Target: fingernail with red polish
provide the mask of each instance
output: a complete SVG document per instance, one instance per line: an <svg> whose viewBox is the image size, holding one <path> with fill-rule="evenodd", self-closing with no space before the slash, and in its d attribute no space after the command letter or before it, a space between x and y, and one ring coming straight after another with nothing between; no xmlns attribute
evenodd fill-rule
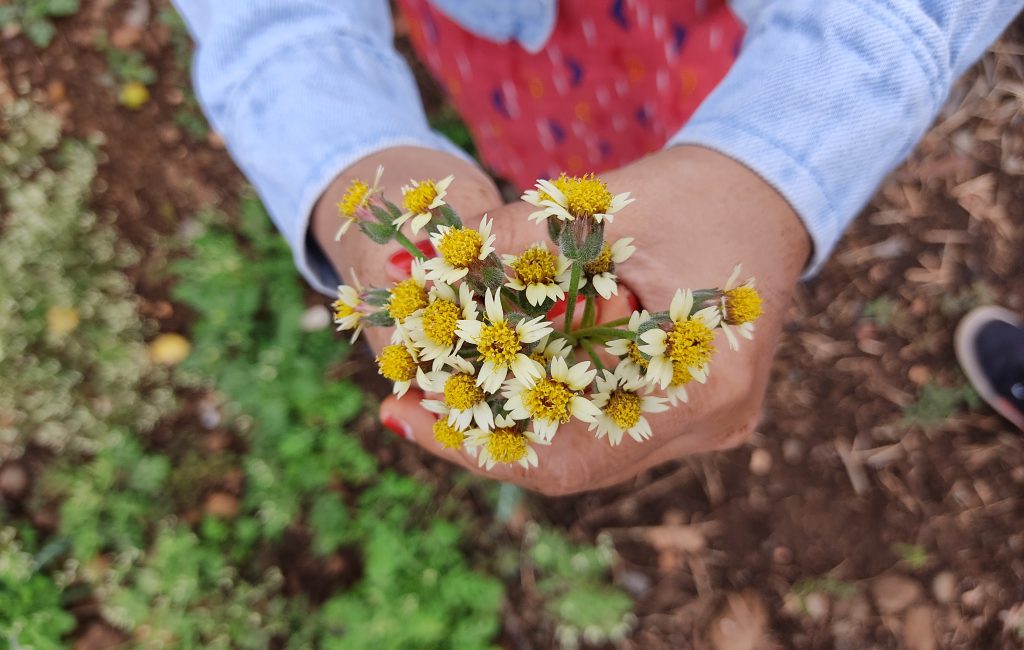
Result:
<svg viewBox="0 0 1024 650"><path fill-rule="evenodd" d="M389 259L389 269L395 276L407 277L411 275L411 270L413 257L411 253L403 249L392 254ZM434 251L429 239L416 243L416 247L428 256L432 256Z"/></svg>
<svg viewBox="0 0 1024 650"><path fill-rule="evenodd" d="M382 420L382 424L396 435L407 440L412 440L412 431L410 426L403 421L393 416L389 415Z"/></svg>

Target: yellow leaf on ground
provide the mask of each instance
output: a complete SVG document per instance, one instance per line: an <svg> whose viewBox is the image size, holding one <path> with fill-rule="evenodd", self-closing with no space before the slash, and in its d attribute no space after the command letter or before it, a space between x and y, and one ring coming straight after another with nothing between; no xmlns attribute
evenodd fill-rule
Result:
<svg viewBox="0 0 1024 650"><path fill-rule="evenodd" d="M78 310L71 307L65 307L53 306L48 309L46 313L47 329L50 334L56 336L63 336L68 334L75 330L80 324L80 318Z"/></svg>

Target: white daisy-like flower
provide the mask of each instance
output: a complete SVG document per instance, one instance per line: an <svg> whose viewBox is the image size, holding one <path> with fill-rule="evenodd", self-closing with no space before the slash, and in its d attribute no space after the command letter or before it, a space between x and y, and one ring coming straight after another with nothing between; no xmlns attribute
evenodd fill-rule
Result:
<svg viewBox="0 0 1024 650"><path fill-rule="evenodd" d="M604 347L611 354L621 359L616 367L616 371L646 381L646 377L649 361L644 357L636 340L628 338L609 340ZM638 312L634 311L631 315L626 329L635 335L639 330L640 326L651 318L650 314L645 310Z"/></svg>
<svg viewBox="0 0 1024 650"><path fill-rule="evenodd" d="M431 258L424 263L428 279L453 284L465 277L473 265L484 260L495 250L493 246L496 236L491 233L493 221L484 216L478 230L441 225L429 238L439 256Z"/></svg>
<svg viewBox="0 0 1024 650"><path fill-rule="evenodd" d="M698 382L705 383L711 357L715 351L713 329L718 326L720 319L718 308L713 306L702 309L691 315L694 299L691 290L677 290L670 306L669 314L672 321L671 329L667 330L656 328L647 331L640 335L640 351L650 356L647 375L649 380L665 389L673 379L673 364L681 364Z"/></svg>
<svg viewBox="0 0 1024 650"><path fill-rule="evenodd" d="M596 435L599 439L607 435L611 446L618 446L626 433L639 443L650 438L652 433L649 423L643 414L663 412L667 409L667 399L646 394L647 382L631 373L620 370L621 366L613 372L607 370L597 378L596 391L592 397L593 404L600 409L600 414L590 426L588 430L597 430Z"/></svg>
<svg viewBox="0 0 1024 650"><path fill-rule="evenodd" d="M447 359L458 352L464 343L456 331L459 319L472 319L476 311L476 306L471 289L464 282L460 287L457 295L454 289L449 285L437 281L428 293L428 304L406 320L404 328L407 332L412 343L419 351L420 358L424 361L431 361L433 370L439 370Z"/></svg>
<svg viewBox="0 0 1024 650"><path fill-rule="evenodd" d="M549 444L528 430L522 430L514 419L504 416L496 416L495 427L492 431L474 430L468 432L465 442L466 448L479 448L478 464L489 470L499 463L509 465L516 463L527 469L538 466L538 456L533 446Z"/></svg>
<svg viewBox="0 0 1024 650"><path fill-rule="evenodd" d="M564 298L569 286L571 271L571 263L564 255L552 253L544 243L536 242L519 255L503 255L503 261L512 271L512 278L504 285L518 291L525 291L528 303L539 307L546 299L557 300Z"/></svg>
<svg viewBox="0 0 1024 650"><path fill-rule="evenodd" d="M380 181L383 173L383 165L378 165L372 185L368 185L359 179L354 179L349 185L337 205L338 210L343 222L335 236L335 241L339 241L353 224L359 221L359 214L368 207L370 199L375 195L381 193Z"/></svg>
<svg viewBox="0 0 1024 650"><path fill-rule="evenodd" d="M426 374L419 380L420 387L428 391L442 394L442 399L426 399L421 401L421 405L426 409L445 418L448 423L460 430L468 430L474 422L477 428L487 431L494 427L494 418L491 408L487 403L485 391L476 383L475 368L470 362L459 357L452 357L449 361L453 371L434 371Z"/></svg>
<svg viewBox="0 0 1024 650"><path fill-rule="evenodd" d="M337 299L332 303L333 319L338 331L354 330L350 342L354 343L363 329L364 325L362 320L364 315L360 308L363 303L360 295L362 291L353 269L351 274L356 285L339 285L337 289Z"/></svg>
<svg viewBox="0 0 1024 650"><path fill-rule="evenodd" d="M411 273L410 277L394 284L389 290L389 296L385 307L389 315L400 325L404 323L406 319L416 314L428 305L428 293L426 287L426 274L423 261L413 260L411 267Z"/></svg>
<svg viewBox="0 0 1024 650"><path fill-rule="evenodd" d="M603 298L607 300L618 292L617 277L614 271L616 264L621 264L630 258L637 249L632 244L633 238L620 238L610 246L605 243L601 252L596 258L584 264L580 287L586 286L588 282L592 283L595 290Z"/></svg>
<svg viewBox="0 0 1024 650"><path fill-rule="evenodd" d="M742 283L738 282L741 271L741 265L737 264L722 290L719 308L721 319L720 326L725 334L731 349L738 350L739 346L737 334L749 340L753 340L754 322L762 313L762 299L755 286L755 280L751 277Z"/></svg>
<svg viewBox="0 0 1024 650"><path fill-rule="evenodd" d="M568 360L573 351L572 347L565 338L553 334L549 334L535 344L530 354L530 358L547 367L551 360L557 357Z"/></svg>
<svg viewBox="0 0 1024 650"><path fill-rule="evenodd" d="M411 385L412 380L422 375L415 349L404 343L396 343L384 347L376 359L378 366L378 372L387 379L393 382L393 393L400 398L407 392Z"/></svg>
<svg viewBox="0 0 1024 650"><path fill-rule="evenodd" d="M429 223L433 216L432 210L442 206L449 186L453 180L454 176L450 175L437 182L430 180L418 181L410 180L411 185L402 187L404 213L394 220L395 228L401 228L407 221L412 220L410 228L413 234L418 234L419 230Z"/></svg>
<svg viewBox="0 0 1024 650"><path fill-rule="evenodd" d="M590 361L583 361L570 367L563 358L556 356L551 360L549 373L529 386L515 378L507 382L502 394L507 400L505 407L512 418L519 420L532 419L534 432L542 439L550 441L557 432L559 425L568 422L573 416L586 423L594 422L600 414L599 409L589 400L584 397L583 393L593 380L598 371L590 368Z"/></svg>
<svg viewBox="0 0 1024 650"><path fill-rule="evenodd" d="M528 190L521 196L522 200L541 209L530 214L529 219L539 222L551 217L566 221L589 218L600 224L603 221L612 222L614 214L635 200L629 197L629 192L612 195L603 181L592 174L570 177L563 173L558 179L538 180L535 185L535 189Z"/></svg>
<svg viewBox="0 0 1024 650"><path fill-rule="evenodd" d="M530 385L544 374L542 366L528 356L528 347L553 331L551 324L541 316L531 319L522 319L513 324L506 319L501 302L500 289L492 293L489 289L485 294L485 308L482 321L474 311L471 317L459 321L457 332L460 337L477 347L482 364L477 374L477 383L488 393L496 392L507 377L509 371L525 384Z"/></svg>

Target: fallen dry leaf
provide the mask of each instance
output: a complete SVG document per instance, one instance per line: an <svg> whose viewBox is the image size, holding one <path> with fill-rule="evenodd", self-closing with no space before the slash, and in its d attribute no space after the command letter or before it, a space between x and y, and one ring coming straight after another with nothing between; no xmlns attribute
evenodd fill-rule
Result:
<svg viewBox="0 0 1024 650"><path fill-rule="evenodd" d="M890 575L877 578L871 585L871 591L879 611L884 614L895 614L903 611L913 604L921 600L923 596L923 589L919 583L907 577L898 575Z"/></svg>

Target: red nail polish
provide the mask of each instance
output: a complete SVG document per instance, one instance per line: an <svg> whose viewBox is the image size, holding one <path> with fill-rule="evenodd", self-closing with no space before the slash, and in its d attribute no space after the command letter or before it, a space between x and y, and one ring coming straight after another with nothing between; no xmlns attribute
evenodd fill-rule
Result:
<svg viewBox="0 0 1024 650"><path fill-rule="evenodd" d="M382 420L383 426L394 433L396 435L404 439L409 440L411 439L411 428L404 422L393 416L388 416Z"/></svg>
<svg viewBox="0 0 1024 650"><path fill-rule="evenodd" d="M392 254L389 259L389 265L394 272L404 277L410 276L413 257L407 250L403 249ZM433 256L434 251L429 239L416 243L416 247L426 255Z"/></svg>
<svg viewBox="0 0 1024 650"><path fill-rule="evenodd" d="M562 299L558 301L557 300L546 316L547 320L552 320L555 318L564 314L566 310L566 299ZM585 303L586 297L578 294L576 303L577 307Z"/></svg>

